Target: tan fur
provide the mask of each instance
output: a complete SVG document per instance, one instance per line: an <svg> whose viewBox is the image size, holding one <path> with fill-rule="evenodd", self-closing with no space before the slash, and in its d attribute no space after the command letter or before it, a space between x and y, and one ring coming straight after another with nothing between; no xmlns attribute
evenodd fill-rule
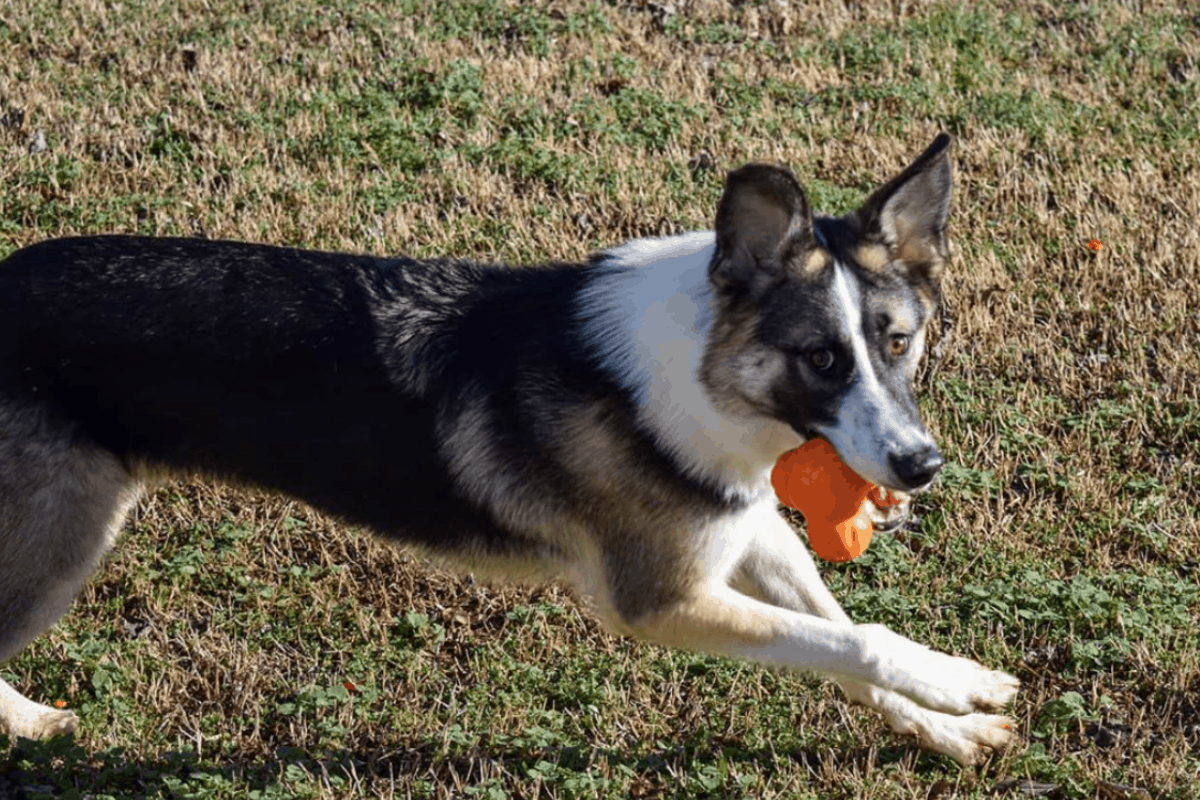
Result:
<svg viewBox="0 0 1200 800"><path fill-rule="evenodd" d="M620 630L628 630L627 621L680 598L700 576L692 539L686 534L698 524L690 498L635 468L629 441L603 422L608 410L599 404L584 410L579 418L564 426L563 446L564 464L577 482L579 507L589 518L577 522L590 528L584 539L596 550L585 553L587 559L570 567L587 578L589 586L602 588L588 592L600 615ZM650 563L661 564L665 569L648 571L644 567Z"/></svg>
<svg viewBox="0 0 1200 800"><path fill-rule="evenodd" d="M900 239L896 252L897 259L906 265L923 267L934 279L942 273L943 259L931 243L913 238Z"/></svg>
<svg viewBox="0 0 1200 800"><path fill-rule="evenodd" d="M705 652L727 652L732 645L767 645L783 631L780 622L774 615L757 611L747 612L746 608L728 602L725 598L705 593L703 587L698 587L688 598L653 615L639 620L634 629L639 636L663 645Z"/></svg>
<svg viewBox="0 0 1200 800"><path fill-rule="evenodd" d="M825 250L819 248L815 248L807 252L800 264L800 273L805 276L810 277L815 277L819 275L832 265L832 259Z"/></svg>
<svg viewBox="0 0 1200 800"><path fill-rule="evenodd" d="M770 414L769 391L784 369L782 354L759 344L755 337L755 318L744 310L722 313L714 323L698 377L720 408L728 414L739 416Z"/></svg>
<svg viewBox="0 0 1200 800"><path fill-rule="evenodd" d="M865 244L854 249L850 254L851 258L861 267L869 272L879 273L886 269L892 262L891 254L885 246L878 244Z"/></svg>

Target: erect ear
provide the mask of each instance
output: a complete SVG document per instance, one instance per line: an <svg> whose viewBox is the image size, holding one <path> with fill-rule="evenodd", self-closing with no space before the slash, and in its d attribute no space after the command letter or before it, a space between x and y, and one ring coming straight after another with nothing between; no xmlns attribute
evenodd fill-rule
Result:
<svg viewBox="0 0 1200 800"><path fill-rule="evenodd" d="M781 167L762 164L750 164L729 174L723 196L718 206L715 225L717 250L709 269L710 282L720 291L733 294L754 293L781 280L787 270L803 260L813 246L812 219L804 192L790 171Z"/></svg>
<svg viewBox="0 0 1200 800"><path fill-rule="evenodd" d="M860 233L865 240L877 242L887 247L891 258L907 266L911 274L936 286L948 254L945 231L951 197L952 177L948 151L951 140L949 134L941 133L917 159L895 178L874 192L856 213L860 222Z"/></svg>

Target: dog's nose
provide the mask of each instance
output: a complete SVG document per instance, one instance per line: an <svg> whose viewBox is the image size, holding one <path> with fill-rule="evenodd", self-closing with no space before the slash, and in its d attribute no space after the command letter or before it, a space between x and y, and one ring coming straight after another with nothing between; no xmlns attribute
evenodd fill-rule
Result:
<svg viewBox="0 0 1200 800"><path fill-rule="evenodd" d="M888 459L888 465L891 471L903 485L895 488L912 489L923 487L932 481L944 464L944 459L936 447L931 447L926 449L904 454L889 454Z"/></svg>

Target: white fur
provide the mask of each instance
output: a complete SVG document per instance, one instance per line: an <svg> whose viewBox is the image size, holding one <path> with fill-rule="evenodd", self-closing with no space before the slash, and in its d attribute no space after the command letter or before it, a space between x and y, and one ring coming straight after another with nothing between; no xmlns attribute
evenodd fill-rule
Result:
<svg viewBox="0 0 1200 800"><path fill-rule="evenodd" d="M697 379L713 317L708 271L715 249L714 235L710 230L661 239L635 240L607 252L609 271L602 271L581 297L579 309L590 344L619 383L631 391L639 407L639 424L654 435L658 444L692 477L710 480L743 497L758 497L769 491L769 473L779 455L803 442L788 425L774 420L733 417L717 408Z"/></svg>
<svg viewBox="0 0 1200 800"><path fill-rule="evenodd" d="M933 447L933 441L924 429L895 413L896 404L880 381L870 354L864 331L860 297L854 282L843 265L836 263L833 285L834 294L843 311L840 318L845 326L844 333L852 344L855 380L840 402L834 426L817 426L818 430L833 446L845 463L866 480L881 486L899 486L903 484L893 473L887 462L887 453L906 452ZM914 350L909 356L914 364L919 350Z"/></svg>
<svg viewBox="0 0 1200 800"><path fill-rule="evenodd" d="M711 591L725 595L724 601L750 607L763 603L777 619L786 621L786 630L768 645L737 644L729 654L761 662L821 672L832 676L848 678L909 696L926 708L958 714L970 713L977 705L1002 705L1016 688L1015 682L1000 673L989 672L970 660L940 654L877 625L853 625L823 585L812 559L777 510L776 502L768 498L725 520L706 537L708 577ZM749 555L757 555L750 568L765 600L734 590L730 582L735 569ZM796 592L795 599L781 606L769 602L785 591ZM784 610L796 605L807 613Z"/></svg>
<svg viewBox="0 0 1200 800"><path fill-rule="evenodd" d="M674 638L677 645L784 668L822 673L835 679L852 700L880 711L895 732L914 735L925 746L969 764L979 762L988 748L1003 749L1013 740L1012 720L1002 715L970 713L978 708L995 709L1012 700L1020 683L1004 673L988 670L972 661L938 653L877 625L854 625L824 585L810 555L770 499L764 499L737 513L716 521L699 540L706 579L701 597L693 598L668 627L647 632L649 639ZM706 621L730 615L748 622L761 636L714 635Z"/></svg>
<svg viewBox="0 0 1200 800"><path fill-rule="evenodd" d="M76 728L77 718L73 712L66 710L58 710L27 699L5 681L0 678L0 730L4 730L10 737L21 737L36 740L73 732Z"/></svg>

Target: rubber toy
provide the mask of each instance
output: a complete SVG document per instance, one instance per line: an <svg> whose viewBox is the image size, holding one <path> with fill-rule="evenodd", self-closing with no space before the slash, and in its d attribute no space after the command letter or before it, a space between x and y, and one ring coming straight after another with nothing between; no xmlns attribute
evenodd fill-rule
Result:
<svg viewBox="0 0 1200 800"><path fill-rule="evenodd" d="M860 477L843 462L825 439L813 438L800 447L783 454L772 471L772 484L780 501L802 513L806 520L810 545L821 558L835 562L844 562L857 557L867 549L873 533L873 525L863 505L868 498L879 508L898 504L899 500Z"/></svg>

